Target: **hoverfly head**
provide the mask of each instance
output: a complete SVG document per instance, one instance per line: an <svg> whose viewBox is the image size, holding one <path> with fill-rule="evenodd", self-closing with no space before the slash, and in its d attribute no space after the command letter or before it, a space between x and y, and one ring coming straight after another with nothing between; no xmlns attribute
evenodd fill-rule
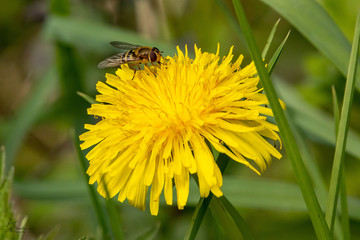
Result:
<svg viewBox="0 0 360 240"><path fill-rule="evenodd" d="M159 62L162 57L160 50L158 48L154 47L154 49L153 47L150 53L150 61L153 62Z"/></svg>

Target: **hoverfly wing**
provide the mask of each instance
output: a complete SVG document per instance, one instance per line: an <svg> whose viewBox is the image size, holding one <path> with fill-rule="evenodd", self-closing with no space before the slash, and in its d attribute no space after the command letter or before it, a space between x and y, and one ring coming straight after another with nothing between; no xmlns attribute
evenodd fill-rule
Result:
<svg viewBox="0 0 360 240"><path fill-rule="evenodd" d="M99 68L108 68L120 66L123 62L123 54L117 54L107 58L99 63L97 66Z"/></svg>
<svg viewBox="0 0 360 240"><path fill-rule="evenodd" d="M119 63L111 62L107 60L103 60L105 61L102 61L96 66L101 69L110 68L114 67L119 66Z"/></svg>
<svg viewBox="0 0 360 240"><path fill-rule="evenodd" d="M130 50L142 47L140 45L136 45L124 42L118 41L113 41L109 43L111 44L111 45L117 48L124 50Z"/></svg>

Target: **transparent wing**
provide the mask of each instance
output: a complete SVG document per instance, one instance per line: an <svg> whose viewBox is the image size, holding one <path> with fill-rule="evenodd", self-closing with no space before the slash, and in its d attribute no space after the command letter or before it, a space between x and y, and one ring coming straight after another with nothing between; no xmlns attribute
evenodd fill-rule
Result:
<svg viewBox="0 0 360 240"><path fill-rule="evenodd" d="M107 68L118 67L123 64L126 63L131 64L135 64L140 61L141 64L141 59L133 55L128 55L125 53L120 53L115 55L114 55L102 61L98 64L98 68L102 68L100 69Z"/></svg>
<svg viewBox="0 0 360 240"><path fill-rule="evenodd" d="M113 41L109 43L111 44L111 45L117 48L124 50L130 50L135 49L143 46L137 45L136 45L124 42L118 41Z"/></svg>

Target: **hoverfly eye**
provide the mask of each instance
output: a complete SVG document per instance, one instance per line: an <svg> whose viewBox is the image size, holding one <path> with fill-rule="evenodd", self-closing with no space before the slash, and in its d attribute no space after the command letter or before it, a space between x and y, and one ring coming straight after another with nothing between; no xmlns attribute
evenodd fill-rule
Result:
<svg viewBox="0 0 360 240"><path fill-rule="evenodd" d="M157 54L153 51L151 51L150 54L150 58L151 62L153 62L157 61Z"/></svg>

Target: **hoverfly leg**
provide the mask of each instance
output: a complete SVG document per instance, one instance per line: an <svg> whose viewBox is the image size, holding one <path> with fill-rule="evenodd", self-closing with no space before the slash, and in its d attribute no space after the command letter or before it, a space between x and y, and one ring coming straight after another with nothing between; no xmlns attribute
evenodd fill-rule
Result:
<svg viewBox="0 0 360 240"><path fill-rule="evenodd" d="M134 73L132 79L133 81L134 78L136 73L136 69L134 68L134 64L128 64L129 68L134 71Z"/></svg>
<svg viewBox="0 0 360 240"><path fill-rule="evenodd" d="M128 64L129 68L135 71L137 70L134 68L135 64Z"/></svg>

